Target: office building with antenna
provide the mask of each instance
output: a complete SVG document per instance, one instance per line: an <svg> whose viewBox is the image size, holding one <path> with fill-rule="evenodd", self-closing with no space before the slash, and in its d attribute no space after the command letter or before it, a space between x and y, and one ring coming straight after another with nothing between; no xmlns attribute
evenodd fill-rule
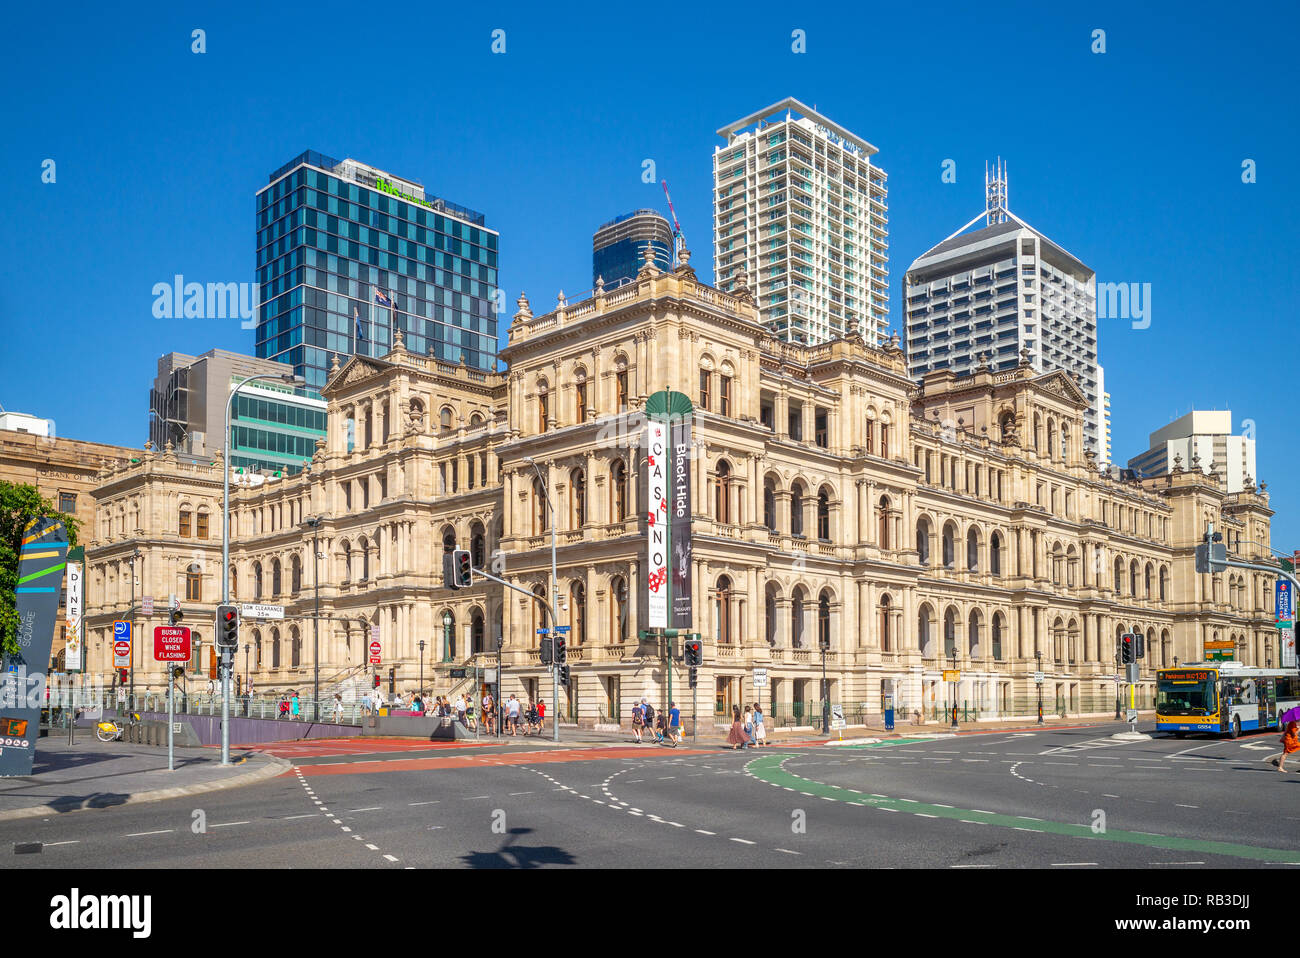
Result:
<svg viewBox="0 0 1300 958"><path fill-rule="evenodd" d="M855 329L872 345L883 343L888 323L888 234L886 174L870 160L879 151L868 142L791 96L716 131L727 143L714 149L714 250L716 286L728 292L753 291L763 323L782 341L814 344L841 337Z"/></svg>
<svg viewBox="0 0 1300 958"><path fill-rule="evenodd" d="M946 369L963 376L985 365L995 371L1011 369L1026 361L1041 374L1061 370L1073 376L1086 400L1084 446L1096 454L1098 465L1110 463L1109 404L1098 354L1094 270L1009 210L1007 170L1000 159L985 171L986 210L912 262L905 275L906 352L910 376L920 380L930 371ZM970 230L983 219L981 228Z"/></svg>

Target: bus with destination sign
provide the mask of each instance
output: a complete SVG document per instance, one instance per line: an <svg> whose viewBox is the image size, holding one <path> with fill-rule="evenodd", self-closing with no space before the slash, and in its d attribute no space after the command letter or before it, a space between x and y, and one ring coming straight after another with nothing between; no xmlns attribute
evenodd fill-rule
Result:
<svg viewBox="0 0 1300 958"><path fill-rule="evenodd" d="M1300 672L1294 669L1269 669L1244 666L1234 662L1204 662L1157 670L1156 703L1156 731L1171 732L1180 739L1190 732L1225 734L1235 739L1244 731L1254 731L1278 727L1280 715L1300 705Z"/></svg>

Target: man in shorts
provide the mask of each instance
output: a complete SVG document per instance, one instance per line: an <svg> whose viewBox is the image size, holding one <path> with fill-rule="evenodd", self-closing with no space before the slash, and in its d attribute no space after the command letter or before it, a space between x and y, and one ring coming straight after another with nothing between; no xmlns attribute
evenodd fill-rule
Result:
<svg viewBox="0 0 1300 958"><path fill-rule="evenodd" d="M508 727L512 736L516 735L518 731L520 712L520 703L514 694L511 694L508 704Z"/></svg>
<svg viewBox="0 0 1300 958"><path fill-rule="evenodd" d="M674 702L670 702L668 714L669 739L675 745L681 742L682 738L682 731L680 723L680 711Z"/></svg>
<svg viewBox="0 0 1300 958"><path fill-rule="evenodd" d="M637 702L633 704L632 713L632 723L636 744L642 744L642 729L644 722L644 710L642 702Z"/></svg>

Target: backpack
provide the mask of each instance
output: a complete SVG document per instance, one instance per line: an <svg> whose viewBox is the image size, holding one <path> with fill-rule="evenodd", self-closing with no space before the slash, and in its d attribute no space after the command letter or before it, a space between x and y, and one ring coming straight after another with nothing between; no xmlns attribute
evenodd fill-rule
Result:
<svg viewBox="0 0 1300 958"><path fill-rule="evenodd" d="M644 720L647 725L649 725L654 721L655 711L652 706L646 704L644 712Z"/></svg>

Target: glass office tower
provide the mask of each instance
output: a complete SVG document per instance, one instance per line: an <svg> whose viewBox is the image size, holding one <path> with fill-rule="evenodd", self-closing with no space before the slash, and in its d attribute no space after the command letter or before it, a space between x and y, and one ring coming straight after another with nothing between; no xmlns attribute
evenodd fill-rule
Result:
<svg viewBox="0 0 1300 958"><path fill-rule="evenodd" d="M594 288L599 277L607 290L633 280L644 263L646 244L652 247L656 264L664 271L672 269L673 235L667 220L655 210L641 209L623 215L601 226L593 236L593 265L592 280Z"/></svg>
<svg viewBox="0 0 1300 958"><path fill-rule="evenodd" d="M350 159L339 161L308 150L271 174L269 185L257 193L257 282L260 289L255 356L286 363L314 390L324 385L333 354L383 356L392 345L394 330L400 329L408 351L484 370L495 370L497 345L498 233L484 226L484 215L426 194L421 185Z"/></svg>

